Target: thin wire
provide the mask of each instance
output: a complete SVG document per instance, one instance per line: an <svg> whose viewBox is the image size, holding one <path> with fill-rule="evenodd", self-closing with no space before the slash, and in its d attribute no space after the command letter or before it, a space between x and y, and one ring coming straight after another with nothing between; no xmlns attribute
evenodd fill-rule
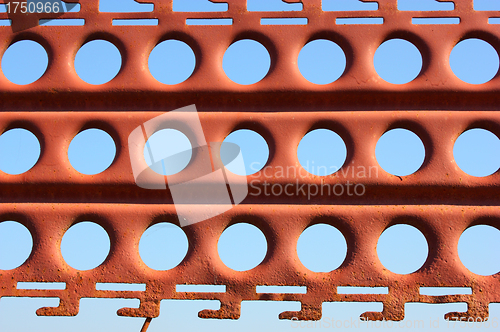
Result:
<svg viewBox="0 0 500 332"><path fill-rule="evenodd" d="M145 321L143 326L140 332L147 332L147 331L152 320L152 318L151 317L147 317Z"/></svg>

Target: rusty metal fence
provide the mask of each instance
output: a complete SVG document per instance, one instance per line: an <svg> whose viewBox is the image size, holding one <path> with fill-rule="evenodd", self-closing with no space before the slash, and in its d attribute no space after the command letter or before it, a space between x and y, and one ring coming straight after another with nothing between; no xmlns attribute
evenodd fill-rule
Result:
<svg viewBox="0 0 500 332"><path fill-rule="evenodd" d="M19 175L0 174L0 221L14 220L26 225L34 239L33 252L25 263L14 270L0 271L0 297L59 297L60 307L38 309L37 315L76 316L81 298L139 298L141 307L120 309L118 315L157 318L161 299L220 299L221 309L200 311L200 318L238 319L242 300L301 301L302 311L281 313L281 319L320 320L322 302L383 302L383 312L368 312L362 315L371 320L403 320L405 302L442 303L467 302L466 313L450 313L446 316L487 318L489 303L500 302L499 274L484 277L469 272L460 261L457 250L458 239L464 230L477 223L500 227L499 195L500 173L482 178L466 175L453 161L453 142L467 129L484 128L500 136L500 115L495 111L500 101L500 77L478 86L461 82L450 69L447 59L454 45L462 39L475 37L486 40L499 52L500 32L487 22L499 12L474 12L471 0L455 0L455 11L424 13L428 17L460 17L460 25L413 25L410 18L423 16L422 12L398 12L396 0L380 0L377 12L322 12L320 0L303 0L302 12L265 13L266 17L307 17L307 26L260 26L261 12L247 12L245 0L229 1L229 11L203 14L172 12L172 1L156 1L152 13L99 13L97 1L81 1L81 12L64 14L64 18L84 18L84 27L34 27L14 33L10 27L0 27L0 54L16 41L27 39L41 43L49 54L48 70L37 82L24 86L15 85L0 74L0 133L13 128L28 128L41 142L41 158L31 170ZM373 168L379 176L360 180L354 175L265 178L273 184L321 185L362 181L366 191L363 196L352 195L307 197L302 192L292 197L283 193L269 197L249 195L243 203L220 216L184 228L189 241L189 251L182 263L169 271L155 271L146 266L139 256L138 242L146 229L161 220L179 224L169 190L148 190L137 187L131 170L128 137L134 128L162 113L196 102L207 141L220 142L235 129L249 128L261 134L269 144L269 167L299 166L295 149L303 136L315 128L333 129L347 144L346 166ZM400 276L385 269L376 255L377 240L386 228L399 223L414 225L425 235L429 245L429 256L420 270ZM328 273L312 273L301 264L296 251L297 239L308 226L318 223L331 224L340 230L348 241L347 258L338 269ZM71 225L87 219L104 226L111 239L111 252L104 263L91 271L77 271L66 264L60 252L61 238ZM231 270L222 263L217 252L217 239L228 226L243 221L256 225L265 234L269 248L265 260L253 270L242 272ZM381 135L392 128L406 128L416 133L425 144L426 158L418 172L401 178L382 171L375 158L375 144ZM417 78L406 85L392 85L379 78L373 66L374 51L383 41L399 37L415 43L423 57L423 69ZM306 42L320 38L329 39L341 45L348 59L343 77L326 86L314 85L301 76L295 61ZM101 128L111 135L117 147L116 159L106 171L96 175L82 175L72 168L65 153L73 136L87 128ZM263 43L271 55L271 69L262 82L243 87L229 80L222 69L222 56L230 44L245 37ZM197 59L195 71L187 81L171 87L157 82L147 70L147 56L158 42L171 38L184 41L193 48ZM106 39L118 47L124 60L121 70L112 81L100 86L88 85L79 79L72 64L75 54L84 43L94 39ZM307 294L264 294L255 292L258 285L306 285ZM429 296L418 293L420 287L471 287L472 295ZM226 285L225 293L185 293L175 291L178 284ZM96 283L146 283L144 292L96 290ZM66 282L66 290L17 290L17 282ZM116 27L110 23L116 18L159 18L158 26ZM338 286L389 287L389 294L338 294ZM233 18L233 26L186 26L186 18ZM335 25L337 17L382 17L382 25ZM24 18L12 17L13 27ZM51 18L50 14L41 14L35 18Z"/></svg>

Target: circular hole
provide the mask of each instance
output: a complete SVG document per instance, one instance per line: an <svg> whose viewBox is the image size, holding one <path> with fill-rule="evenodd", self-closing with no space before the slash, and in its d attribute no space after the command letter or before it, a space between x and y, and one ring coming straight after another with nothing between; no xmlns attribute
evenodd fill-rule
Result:
<svg viewBox="0 0 500 332"><path fill-rule="evenodd" d="M103 263L109 254L110 246L110 240L108 235L104 228L97 224L92 222L81 222L69 228L62 238L61 247L62 256L68 265L75 269L84 271L94 269Z"/></svg>
<svg viewBox="0 0 500 332"><path fill-rule="evenodd" d="M192 145L188 138L180 131L173 129L163 129L154 133L147 141L143 151L144 157L147 164L154 171L161 175L171 175L181 172L189 163L192 156Z"/></svg>
<svg viewBox="0 0 500 332"><path fill-rule="evenodd" d="M22 40L11 45L5 52L3 56L1 65L3 73L8 80L15 84L24 85L32 83L38 80L45 72L48 66L48 56L46 51L42 45L34 41L28 40Z"/></svg>
<svg viewBox="0 0 500 332"><path fill-rule="evenodd" d="M497 51L490 44L483 40L474 38L470 38L459 42L453 49L450 55L450 66L454 74L461 80L467 83L474 84L482 84L491 80L498 72L500 60Z"/></svg>
<svg viewBox="0 0 500 332"><path fill-rule="evenodd" d="M386 172L398 176L404 176L412 174L418 170L422 165L425 158L425 148L419 137L414 133L405 129L398 128L389 131L383 134L377 143L376 148L376 157L379 164Z"/></svg>
<svg viewBox="0 0 500 332"><path fill-rule="evenodd" d="M345 143L339 135L331 130L323 129L317 129L306 134L302 139L298 146L297 153L299 161L302 167L310 173L315 175L322 176L333 174L341 168L345 162L347 155L347 151Z"/></svg>
<svg viewBox="0 0 500 332"><path fill-rule="evenodd" d="M108 168L114 160L116 153L116 147L114 141L110 135L104 131L99 129L87 129L76 135L69 145L68 153L68 157L71 164L78 172L89 175L99 174Z"/></svg>
<svg viewBox="0 0 500 332"><path fill-rule="evenodd" d="M186 255L188 250L188 240L186 235L180 227L174 224L166 222L162 222L149 227L142 236L139 243L139 249L140 257L147 266L152 269L162 271L169 270L180 264Z"/></svg>
<svg viewBox="0 0 500 332"><path fill-rule="evenodd" d="M253 174L261 170L267 162L269 157L269 148L264 138L259 134L254 131L245 129L241 129L233 132L226 137L221 146L221 160L228 170L235 174L244 176ZM234 158L234 144L239 147L241 152L241 156L243 160ZM234 143L232 144L223 144L225 143Z"/></svg>
<svg viewBox="0 0 500 332"><path fill-rule="evenodd" d="M312 83L322 85L331 83L340 78L344 71L346 66L346 57L341 47L335 43L329 40L320 39L312 41L305 45L299 54L298 61L298 66L301 73L306 79Z"/></svg>
<svg viewBox="0 0 500 332"><path fill-rule="evenodd" d="M416 228L409 225L400 224L389 227L385 230L380 237L377 246L377 252L379 259L384 266L393 273L402 274L408 274L417 271L426 261L428 254L428 245L425 236Z"/></svg>
<svg viewBox="0 0 500 332"><path fill-rule="evenodd" d="M158 44L152 51L148 59L149 70L155 79L164 84L173 85L181 83L188 79L194 71L196 63L196 58L194 53L190 46L183 42L178 40L167 40Z"/></svg>
<svg viewBox="0 0 500 332"><path fill-rule="evenodd" d="M345 259L347 254L347 244L344 236L338 229L330 225L324 224L317 224L307 228L300 236L297 243L297 253L302 264L308 269L314 272L330 272L341 266Z"/></svg>
<svg viewBox="0 0 500 332"><path fill-rule="evenodd" d="M500 257L497 252L500 252L500 232L497 228L487 225L477 225L469 228L464 231L459 240L458 247L458 254L462 263L467 269L473 273L484 276L488 276L500 272Z"/></svg>
<svg viewBox="0 0 500 332"><path fill-rule="evenodd" d="M37 162L40 156L40 144L36 136L28 130L20 128L16 128L7 131L0 135L0 170L8 174L15 175L23 173L31 169Z"/></svg>
<svg viewBox="0 0 500 332"><path fill-rule="evenodd" d="M419 74L422 68L422 57L420 52L415 45L406 40L400 39L390 39L381 44L377 50L374 57L374 66L379 76L386 81L393 84L403 84L408 83L415 79Z"/></svg>
<svg viewBox="0 0 500 332"><path fill-rule="evenodd" d="M112 80L119 72L122 64L122 60L120 52L116 46L110 42L105 40L93 40L83 45L78 51L75 58L75 69L79 77L88 84L98 85L106 83Z"/></svg>
<svg viewBox="0 0 500 332"><path fill-rule="evenodd" d="M267 74L270 68L271 61L269 53L265 47L257 41L247 39L234 42L226 51L223 58L223 68L227 76L234 82L243 85L248 85L256 83L262 80Z"/></svg>
<svg viewBox="0 0 500 332"><path fill-rule="evenodd" d="M266 256L267 250L267 242L265 237L261 230L255 226L247 223L238 223L227 228L222 234L218 242L218 253L223 263L228 267L237 271L246 271L254 268L260 264Z"/></svg>
<svg viewBox="0 0 500 332"><path fill-rule="evenodd" d="M462 171L470 175L478 177L482 177L490 175L496 172L500 167L500 141L496 135L487 130L477 128L475 129L471 129L466 131L459 136L455 143L453 151L455 161Z"/></svg>
<svg viewBox="0 0 500 332"><path fill-rule="evenodd" d="M33 242L31 234L25 226L17 222L11 221L0 222L0 270L9 270L14 269L22 265L27 260L31 253L33 245Z"/></svg>

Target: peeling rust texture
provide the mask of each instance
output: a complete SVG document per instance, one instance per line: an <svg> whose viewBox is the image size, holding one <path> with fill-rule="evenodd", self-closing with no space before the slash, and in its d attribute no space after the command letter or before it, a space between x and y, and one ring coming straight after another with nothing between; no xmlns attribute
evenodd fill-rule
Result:
<svg viewBox="0 0 500 332"><path fill-rule="evenodd" d="M301 301L302 311L281 313L280 319L320 320L322 302L383 302L384 311L363 313L367 319L402 320L406 302L441 303L465 302L469 305L466 313L449 313L446 317L488 317L488 303L500 302L500 275L481 276L471 273L461 264L456 247L461 233L470 225L485 224L500 227L499 192L500 172L480 179L463 173L453 161L453 144L460 134L470 128L485 128L500 136L500 114L495 111L500 103L500 78L496 77L486 84L472 86L455 78L446 60L453 46L462 38L481 37L500 50L499 31L488 24L488 19L498 12L474 12L471 0L456 0L454 12L425 12L426 17L461 17L460 25L412 26L411 17L422 17L422 12L398 12L396 0L379 0L379 10L367 12L321 12L321 0L303 0L303 12L265 13L265 17L308 17L308 26L260 26L261 12L246 12L246 0L230 1L227 13L172 13L170 1L156 1L153 13L98 13L98 1L81 1L81 12L64 14L64 18L85 18L84 27L36 27L14 34L10 27L0 27L0 54L13 42L26 38L38 41L49 51L48 71L37 82L22 87L11 83L0 73L0 132L13 128L27 128L39 138L42 150L39 162L29 171L20 175L0 174L0 221L13 220L23 223L33 235L34 245L30 258L16 270L0 271L0 297L59 297L60 307L38 309L37 315L69 316L78 314L80 298L139 298L141 307L119 309L118 315L157 318L161 299L220 299L221 309L200 311L200 318L238 319L242 300ZM161 221L178 222L169 190L144 190L135 185L126 138L134 128L160 114L195 102L208 142L220 142L234 129L255 129L269 143L270 155L267 167L300 167L295 149L306 132L319 128L334 129L344 140L348 150L345 166L335 175L324 177L310 176L269 177L262 173L248 177L248 182L309 185L361 183L367 188L364 196L249 195L243 203L220 216L184 228L191 245L182 264L168 271L153 271L142 262L138 250L139 238L150 225ZM397 275L382 267L375 250L379 236L389 225L406 222L418 228L429 242L429 257L420 270L407 275ZM301 264L295 247L302 230L315 223L328 223L338 228L348 241L347 258L339 268L329 273L313 273ZM85 219L101 224L111 237L111 252L104 263L91 271L77 271L66 264L59 249L63 234L70 226ZM226 227L240 221L252 223L262 230L268 241L268 254L261 264L248 272L235 272L224 265L217 254L217 240ZM426 145L426 159L417 173L404 177L391 176L378 166L375 156L375 144L384 131L402 127L414 131ZM323 86L311 84L302 77L295 63L302 45L315 38L331 39L341 45L347 56L347 70L337 82ZM380 79L373 68L373 56L378 45L388 38L404 38L414 43L421 51L424 63L422 72L413 82L395 86ZM229 44L244 37L261 41L271 53L272 64L269 75L257 84L242 87L228 80L222 69L222 57ZM173 86L159 84L147 71L147 55L159 41L170 38L182 39L192 47L197 57L196 71L186 82ZM71 167L66 154L71 139L80 131L97 127L111 134L117 146L117 157L107 170L97 175L82 175ZM82 43L101 37L114 43L122 52L123 66L116 79L97 87L81 82L73 67L73 58ZM306 285L307 294L257 294L256 285ZM425 296L419 294L419 287L471 287L472 295ZM224 293L176 293L176 284L227 285ZM146 291L96 291L97 282L146 283ZM335 26L335 17L384 17L383 25ZM388 294L338 295L337 286L389 287ZM159 18L159 26L112 27L112 18ZM185 26L186 18L234 18L234 26ZM66 282L66 290L19 290L16 282ZM362 177L349 171L347 167L373 169L372 176Z"/></svg>

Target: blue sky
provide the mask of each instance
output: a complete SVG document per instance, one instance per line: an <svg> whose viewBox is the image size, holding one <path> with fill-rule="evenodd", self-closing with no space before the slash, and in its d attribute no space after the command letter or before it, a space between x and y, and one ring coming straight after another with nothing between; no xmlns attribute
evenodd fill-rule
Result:
<svg viewBox="0 0 500 332"><path fill-rule="evenodd" d="M1 298L0 303L0 331L103 331L113 329L124 331L139 331L144 319L116 317L116 309L137 305L137 300L82 299L79 316L71 318L37 317L33 314L38 307L57 305L57 299L21 299ZM254 330L275 331L316 330L317 326L277 320L278 314L284 310L300 310L300 303L261 302L243 302L241 319L234 321L202 320L196 317L199 310L218 307L217 301L174 301L164 300L161 316L153 320L150 331L211 331ZM428 252L425 236L409 225L399 225L388 229L381 236L377 249L380 261L391 271L402 274L414 272L424 263ZM494 133L478 128L463 133L455 142L454 160L464 172L474 176L489 176L500 169L500 141ZM310 271L327 272L338 267L345 258L347 246L342 234L331 226L324 225L308 228L299 239L297 249L300 260ZM395 129L384 134L378 141L375 152L378 163L386 172L401 176L412 174L420 168L425 156L425 148L417 135L405 129ZM61 248L65 261L76 269L86 270L98 266L106 258L110 245L108 236L102 228L92 223L81 223L66 232ZM320 129L306 134L297 148L298 161L313 174L324 176L339 169L346 159L346 147L340 135L325 129ZM450 66L457 77L470 84L483 84L498 74L499 63L498 52L484 40L470 39L458 44L450 55ZM164 223L150 229L144 234L139 247L141 257L149 267L159 270L172 269L182 260L188 249L188 240L180 227ZM228 228L219 241L219 255L226 265L238 271L251 269L262 261L266 251L266 239L256 227L247 224ZM423 58L415 45L403 40L389 40L380 46L374 57L374 66L380 77L393 84L404 84L419 76ZM489 275L500 271L500 231L480 225L465 232L458 246L461 261L473 272L482 275ZM344 51L332 41L318 40L305 45L296 61L304 77L314 84L332 84L343 74L346 62ZM117 148L108 133L95 129L79 133L70 144L67 157L75 169L84 174L102 173L112 162ZM224 55L222 66L229 78L241 85L258 83L266 74L270 66L269 54L264 46L255 41L246 40L233 44ZM188 45L180 41L171 40L159 44L150 55L148 65L153 77L163 84L178 84L190 78L196 62L195 55ZM106 41L95 41L84 45L75 58L75 69L82 80L90 84L103 84L113 79L121 68L121 55L114 45ZM12 83L23 85L33 82L43 75L48 62L45 50L34 42L27 41L14 44L1 57L2 72ZM26 130L14 129L0 135L0 171L10 174L23 174L37 162L41 150L37 138ZM30 253L31 235L16 222L2 222L0 226L0 269L12 269L23 263ZM245 174L253 174L266 164L269 154L267 143L258 133L246 130L230 133L225 141L239 144L245 161ZM445 312L466 310L466 304L427 305L407 304L404 330L419 331L424 329L408 328L416 320L424 320L426 325L434 324L436 330L460 330L461 326L448 324L441 318ZM340 320L355 319L364 311L381 311L381 303L324 303L323 315ZM206 0L174 0L174 11L227 11L227 4L213 4ZM453 10L453 3L429 0L399 0L399 10ZM323 0L323 10L377 10L377 2L365 3L355 0ZM152 5L135 3L131 0L101 0L100 11L151 11ZM175 153L191 146L183 133L171 131L157 134L149 142L155 149L159 142L173 142L177 147L165 153ZM278 0L248 0L248 9L254 11L302 10L301 4L287 4ZM500 10L500 0L475 0L475 10ZM500 318L500 305L491 305L491 318ZM185 165L170 165L172 172L183 169ZM361 325L361 331L375 328Z"/></svg>

